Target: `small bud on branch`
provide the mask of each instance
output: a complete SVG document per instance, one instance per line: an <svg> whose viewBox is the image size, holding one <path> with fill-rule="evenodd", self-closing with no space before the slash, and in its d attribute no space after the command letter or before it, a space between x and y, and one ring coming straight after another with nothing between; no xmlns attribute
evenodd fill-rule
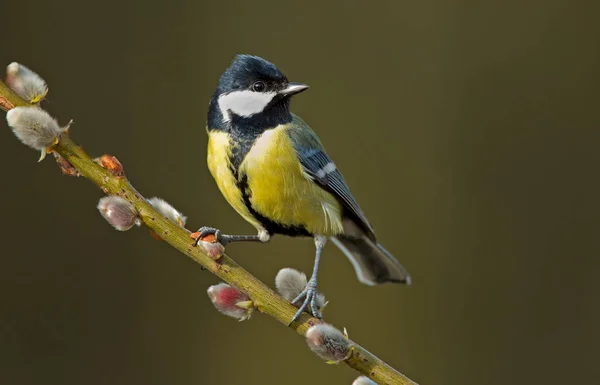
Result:
<svg viewBox="0 0 600 385"><path fill-rule="evenodd" d="M8 112L6 116L9 125L19 140L26 145L36 150L41 151L40 161L44 159L48 149L59 142L61 134L68 129L72 121L66 127L60 127L55 119L50 116L46 111L36 107L15 107Z"/></svg>
<svg viewBox="0 0 600 385"><path fill-rule="evenodd" d="M57 152L53 152L56 162L60 169L63 174L69 176L74 176L78 177L81 175L79 171L69 162L59 154Z"/></svg>
<svg viewBox="0 0 600 385"><path fill-rule="evenodd" d="M178 211L171 205L167 202L161 198L157 197L149 198L148 202L159 212L168 219L182 227L185 227L187 217Z"/></svg>
<svg viewBox="0 0 600 385"><path fill-rule="evenodd" d="M44 99L48 91L46 83L39 75L28 68L18 63L14 62L7 66L7 71L6 84L21 97L30 103L34 104L39 102Z"/></svg>
<svg viewBox="0 0 600 385"><path fill-rule="evenodd" d="M121 197L112 195L101 198L97 207L101 214L107 221L110 224L116 229L120 231L126 231L135 225L139 226L141 224L141 220L139 219L138 214L133 204Z"/></svg>
<svg viewBox="0 0 600 385"><path fill-rule="evenodd" d="M333 326L326 324L321 324L310 327L306 333L306 340L311 350L329 363L338 363L346 359L350 356L352 345L345 335Z"/></svg>
<svg viewBox="0 0 600 385"><path fill-rule="evenodd" d="M275 281L276 290L279 294L290 303L302 293L307 284L307 279L305 274L293 268L282 268L276 276ZM316 303L318 310L322 310L327 304L325 297L322 293L318 293L316 300ZM301 305L292 303L295 307L299 307Z"/></svg>
<svg viewBox="0 0 600 385"><path fill-rule="evenodd" d="M254 309L254 304L246 294L235 288L225 283L221 283L217 285L210 286L207 292L209 297L217 310L230 317L243 321L249 319Z"/></svg>
<svg viewBox="0 0 600 385"><path fill-rule="evenodd" d="M100 165L110 171L113 175L118 176L124 176L124 169L122 165L119 160L115 157L110 155L105 154L98 158L94 159Z"/></svg>
<svg viewBox="0 0 600 385"><path fill-rule="evenodd" d="M216 261L221 258L223 254L225 249L223 245L217 241L216 237L212 234L206 235L202 239L198 239L200 235L200 232L195 232L190 234L190 238L195 239L197 246L201 248L210 258Z"/></svg>

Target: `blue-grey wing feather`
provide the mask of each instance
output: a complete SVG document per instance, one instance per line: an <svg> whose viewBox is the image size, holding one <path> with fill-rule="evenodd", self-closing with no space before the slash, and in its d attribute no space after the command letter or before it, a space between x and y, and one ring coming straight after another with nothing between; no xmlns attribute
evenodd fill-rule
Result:
<svg viewBox="0 0 600 385"><path fill-rule="evenodd" d="M334 164L316 135L308 125L298 117L294 115L290 128L288 132L293 142L304 171L308 175L321 187L336 197L343 207L346 216L354 220L355 223L363 229L369 238L375 239L373 230L360 207L351 193L343 176L337 168L333 169Z"/></svg>

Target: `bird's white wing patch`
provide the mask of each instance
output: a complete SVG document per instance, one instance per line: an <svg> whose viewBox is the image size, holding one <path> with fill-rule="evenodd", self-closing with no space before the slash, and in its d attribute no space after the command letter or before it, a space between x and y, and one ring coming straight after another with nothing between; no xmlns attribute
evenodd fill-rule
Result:
<svg viewBox="0 0 600 385"><path fill-rule="evenodd" d="M317 171L317 177L322 178L323 178L328 174L334 172L336 169L336 165L332 162L328 162L324 167Z"/></svg>
<svg viewBox="0 0 600 385"><path fill-rule="evenodd" d="M248 90L241 91L236 91L220 95L218 99L218 104L225 121L230 121L230 112L242 117L249 117L255 114L262 112L271 101L276 94L275 92L256 92Z"/></svg>

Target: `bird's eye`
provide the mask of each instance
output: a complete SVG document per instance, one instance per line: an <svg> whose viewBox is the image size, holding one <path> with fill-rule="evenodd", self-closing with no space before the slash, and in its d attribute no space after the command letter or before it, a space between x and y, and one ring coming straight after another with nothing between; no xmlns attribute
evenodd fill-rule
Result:
<svg viewBox="0 0 600 385"><path fill-rule="evenodd" d="M256 82L255 82L252 87L255 92L261 92L265 91L266 87L266 85L264 82L260 81Z"/></svg>

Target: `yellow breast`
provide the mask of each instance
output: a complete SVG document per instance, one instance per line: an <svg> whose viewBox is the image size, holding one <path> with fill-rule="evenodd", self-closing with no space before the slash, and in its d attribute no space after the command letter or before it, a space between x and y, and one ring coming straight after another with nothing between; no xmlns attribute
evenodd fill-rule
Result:
<svg viewBox="0 0 600 385"><path fill-rule="evenodd" d="M279 126L273 129L265 131L256 141L240 166L240 172L247 175L248 185L251 195L252 208L265 217L276 223L286 226L302 226L311 234L330 235L340 234L343 230L341 216L341 205L333 196L321 188L304 173L292 143L285 131L285 126Z"/></svg>
<svg viewBox="0 0 600 385"><path fill-rule="evenodd" d="M237 188L235 177L231 171L229 157L231 152L230 141L230 135L224 132L213 131L209 132L207 163L209 169L221 192L231 206L245 219L258 229L263 229L262 225L250 214L244 203L241 191Z"/></svg>

